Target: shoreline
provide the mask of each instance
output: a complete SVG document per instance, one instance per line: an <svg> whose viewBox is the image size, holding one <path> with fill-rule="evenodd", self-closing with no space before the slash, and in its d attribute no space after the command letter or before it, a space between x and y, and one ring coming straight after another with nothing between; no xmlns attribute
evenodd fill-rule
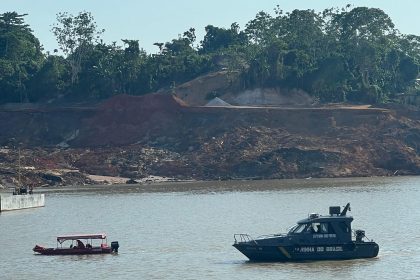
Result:
<svg viewBox="0 0 420 280"><path fill-rule="evenodd" d="M325 178L291 179L250 180L234 180L212 181L162 181L146 182L134 184L104 184L82 185L71 185L48 187L41 187L34 189L34 193L71 193L94 192L103 192L115 194L122 193L180 193L185 192L210 193L242 191L247 191L251 192L258 191L270 191L279 189L292 190L305 188L310 189L322 188L349 187L360 184L365 185L375 181L383 181L384 184L393 183L397 180L407 180L411 179L420 180L420 176L413 176L388 176L366 177ZM11 193L12 189L6 188L0 189L0 194Z"/></svg>

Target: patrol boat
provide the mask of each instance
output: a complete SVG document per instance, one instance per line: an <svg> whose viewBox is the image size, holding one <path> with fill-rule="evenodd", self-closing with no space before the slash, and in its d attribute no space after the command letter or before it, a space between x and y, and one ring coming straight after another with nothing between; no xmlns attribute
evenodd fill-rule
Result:
<svg viewBox="0 0 420 280"><path fill-rule="evenodd" d="M233 246L237 249L252 261L278 261L282 262L293 261L320 260L338 260L364 258L372 258L377 256L379 251L379 245L365 236L365 231L361 230L352 231L351 224L353 217L347 215L347 211L350 211L350 202L341 210L340 206L330 206L328 216L322 216L318 214L309 214L308 218L298 221L296 225L290 229L287 234L277 234L264 236L254 239L247 234L235 234Z"/></svg>

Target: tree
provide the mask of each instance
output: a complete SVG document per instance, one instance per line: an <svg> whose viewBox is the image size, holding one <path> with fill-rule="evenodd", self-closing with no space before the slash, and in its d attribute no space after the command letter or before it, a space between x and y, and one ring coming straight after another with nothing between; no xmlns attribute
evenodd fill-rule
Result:
<svg viewBox="0 0 420 280"><path fill-rule="evenodd" d="M333 14L328 31L333 33L337 41L339 49L338 50L342 55L344 59L346 67L351 75L349 97L354 100L369 102L382 102L386 100L386 94L384 92L390 90L386 88L386 77L391 75L393 69L384 67L386 64L387 55L391 50L395 40L396 31L393 23L389 16L379 9L363 7L358 7L348 11L344 11Z"/></svg>
<svg viewBox="0 0 420 280"><path fill-rule="evenodd" d="M104 29L98 30L96 23L90 12L83 11L76 16L66 13L57 13L57 23L55 23L52 29L53 34L55 35L60 48L67 57L71 67L72 73L71 80L73 84L77 82L79 74L81 70L81 61L91 47L99 41L99 35L104 32Z"/></svg>
<svg viewBox="0 0 420 280"><path fill-rule="evenodd" d="M221 28L213 26L214 25L209 25L205 27L206 34L204 38L201 42L201 53L208 53L212 52L235 45L247 44L248 42L246 34L243 32L239 31L239 25L236 23L232 23L230 29Z"/></svg>
<svg viewBox="0 0 420 280"><path fill-rule="evenodd" d="M323 22L321 16L312 10L295 10L290 13L285 14L277 6L275 18L264 12L258 13L255 19L249 22L246 26L246 33L250 38L252 43L258 45L261 53L250 61L249 73L254 77L259 76L257 80L261 86L267 86L286 85L292 87L297 87L302 86L303 77L316 70L319 65L319 61L325 57L325 52L323 48L325 41L323 30Z"/></svg>
<svg viewBox="0 0 420 280"><path fill-rule="evenodd" d="M153 44L160 48L160 54L153 55L147 59L143 65L139 79L142 85L149 84L149 88L151 91L159 89L159 87L174 87L177 83L181 83L194 78L203 73L210 70L211 65L209 58L206 54L201 54L194 48L193 44L196 38L194 28L191 28L178 37L178 38L164 44L160 43ZM147 76L147 82L145 79Z"/></svg>
<svg viewBox="0 0 420 280"><path fill-rule="evenodd" d="M122 61L120 65L120 72L121 76L122 92L128 94L140 94L140 88L144 88L145 85L139 85L138 83L141 72L147 58L146 53L140 49L138 40L122 40L127 47L124 50L124 55Z"/></svg>
<svg viewBox="0 0 420 280"><path fill-rule="evenodd" d="M193 47L193 43L196 41L195 28L190 28L189 30L184 32L183 34L183 38L186 38L184 39L188 40L190 46Z"/></svg>
<svg viewBox="0 0 420 280"><path fill-rule="evenodd" d="M7 12L0 15L0 102L16 102L31 101L30 90L28 87L28 82L34 76L41 66L44 60L39 41L32 33L32 31L24 21L25 14L19 14L15 12Z"/></svg>
<svg viewBox="0 0 420 280"><path fill-rule="evenodd" d="M81 61L81 72L77 84L73 85L74 96L79 99L82 97L87 99L100 100L119 93L124 93L122 79L122 70L124 62L124 52L115 42L109 45L102 43L95 45L85 50L86 52Z"/></svg>
<svg viewBox="0 0 420 280"><path fill-rule="evenodd" d="M22 35L32 31L28 27L28 25L24 23L23 17L28 14L22 14L20 15L15 12L7 12L0 15L0 26L2 43L0 48L1 52L0 51L1 56L6 57L12 57L18 53L12 48L16 43L17 39L15 35Z"/></svg>
<svg viewBox="0 0 420 280"><path fill-rule="evenodd" d="M245 33L253 43L264 46L268 44L275 36L275 31L273 25L275 20L272 16L265 12L260 11L253 20L250 21L246 24Z"/></svg>
<svg viewBox="0 0 420 280"><path fill-rule="evenodd" d="M103 30L99 30L91 14L84 11L75 16L67 13L59 13L52 30L64 55L42 54L40 44L24 20L25 14L9 13L0 14L0 102L44 100L62 94L72 93L72 97L78 101L83 98L101 99L120 93L139 95L180 84L210 71L221 70L232 79L232 88L240 85L244 88L267 87L300 88L324 102L338 101L385 102L396 93L415 90L415 80L419 73L420 55L420 36L399 34L389 16L379 9L362 7L352 8L348 5L344 9L333 8L317 13L312 10L295 10L285 13L277 6L272 15L261 11L247 23L243 32L235 22L228 29L207 25L205 35L197 47L195 28L190 28L176 38L165 43L154 43L160 49L157 54L148 55L141 47L138 40L123 39L124 47L117 46L115 42L109 45L102 42L99 37Z"/></svg>
<svg viewBox="0 0 420 280"><path fill-rule="evenodd" d="M38 101L50 99L53 99L60 95L65 93L69 89L70 85L69 81L71 74L69 67L65 60L62 56L53 55L49 55L46 59L42 66L39 70L32 78L29 83L29 86L31 90L32 96L32 101Z"/></svg>

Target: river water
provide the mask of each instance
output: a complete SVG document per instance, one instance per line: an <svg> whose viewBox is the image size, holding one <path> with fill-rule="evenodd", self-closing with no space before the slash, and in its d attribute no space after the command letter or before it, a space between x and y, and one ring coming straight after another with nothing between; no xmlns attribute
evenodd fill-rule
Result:
<svg viewBox="0 0 420 280"><path fill-rule="evenodd" d="M142 186L106 186L75 188L66 188L46 191L46 206L42 208L0 213L0 279L240 279L420 279L420 177L395 177L390 178L322 179L301 180L168 183ZM328 206L345 204L351 202L354 229L364 229L368 237L374 239L380 246L379 256L373 259L342 261L326 261L295 263L251 263L232 246L234 233L248 233L255 237L259 235L282 232L312 212L328 214ZM107 232L109 241L118 240L120 245L119 255L79 256L42 256L33 254L32 249L36 243L49 246L56 246L55 237L63 234Z"/></svg>

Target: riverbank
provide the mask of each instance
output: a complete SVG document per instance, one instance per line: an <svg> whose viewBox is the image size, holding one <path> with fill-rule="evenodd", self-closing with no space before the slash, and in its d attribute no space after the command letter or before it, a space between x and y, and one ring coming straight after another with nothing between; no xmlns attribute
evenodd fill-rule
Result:
<svg viewBox="0 0 420 280"><path fill-rule="evenodd" d="M34 193L52 194L61 193L107 193L111 194L126 193L194 193L198 194L203 193L220 193L237 191L244 192L284 190L289 190L306 189L310 190L323 189L360 185L365 187L380 181L384 185L410 181L416 182L420 181L420 176L401 176L397 177L365 177L343 178L326 178L296 179L251 180L211 181L190 181L158 182L152 182L133 184L79 185L72 185L45 187L37 188ZM0 189L0 194L7 194L11 193L11 189Z"/></svg>
<svg viewBox="0 0 420 280"><path fill-rule="evenodd" d="M89 111L81 111L77 109L28 112L24 111L0 112L0 129L4 132L0 136L0 184L6 185L17 182L20 173L22 183L35 186L80 185L106 183L138 182L151 177L170 178L175 181L194 180L286 179L299 178L330 178L411 175L420 175L420 114L418 109L398 106L383 108L374 108L367 106L334 105L304 108L300 107L187 107L170 95L151 95L138 97L117 95ZM16 142L20 147L20 161L18 151Z"/></svg>

